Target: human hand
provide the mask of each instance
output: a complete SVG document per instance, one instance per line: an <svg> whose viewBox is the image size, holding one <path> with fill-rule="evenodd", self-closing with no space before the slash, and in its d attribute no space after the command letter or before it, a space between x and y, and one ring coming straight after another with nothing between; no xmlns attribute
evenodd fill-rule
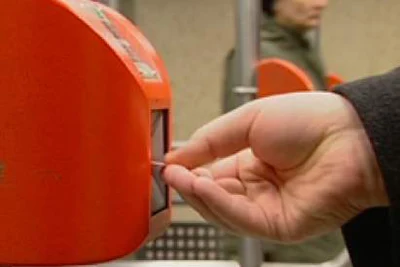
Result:
<svg viewBox="0 0 400 267"><path fill-rule="evenodd" d="M165 171L166 182L176 189L204 218L228 231L243 235L262 237L272 240L287 242L299 241L334 230L367 208L378 206L387 205L388 201L381 175L368 137L358 116L352 106L341 96L331 93L297 93L256 100L212 122L198 130L186 146L167 155L168 166ZM201 166L219 159L208 168L198 168Z"/></svg>

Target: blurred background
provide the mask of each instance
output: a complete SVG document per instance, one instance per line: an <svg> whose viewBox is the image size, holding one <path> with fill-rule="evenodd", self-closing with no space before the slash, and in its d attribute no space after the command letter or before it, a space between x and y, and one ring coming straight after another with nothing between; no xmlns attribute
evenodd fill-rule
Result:
<svg viewBox="0 0 400 267"><path fill-rule="evenodd" d="M235 13L233 0L124 0L128 2L133 1L132 7L128 3L128 8L133 8L134 20L163 58L167 66L171 78L174 95L174 139L185 140L200 126L221 114L224 62L227 52L234 46L235 38ZM321 29L321 50L327 70L336 72L347 81L353 80L370 75L382 73L393 68L400 63L400 39L398 27L400 20L398 13L400 9L400 1L396 0L331 0L324 14Z"/></svg>
<svg viewBox="0 0 400 267"><path fill-rule="evenodd" d="M235 47L235 36L236 0L119 0L117 8L135 22L156 49L163 59L170 75L173 92L173 140L187 140L196 129L225 112L223 108L227 53ZM326 73L336 73L345 83L368 76L380 74L398 66L400 61L400 37L398 33L400 2L396 0L381 1L377 0L331 0L323 14L316 40ZM176 203L173 209L173 224L163 237L151 243L138 254L132 256L141 259L155 259L168 258L168 244L175 248L190 250L182 258L189 258L193 249L193 259L200 259L203 252L213 259L240 260L240 240L234 238L205 223L203 219L187 205ZM320 238L317 242L295 248L287 247L268 247L267 243L263 243L264 261L279 261L303 263L325 261L327 256L339 255L343 248L333 236ZM339 258L335 265L326 264L322 266L351 266L346 254L342 260ZM187 240L179 246L179 241L183 239Z"/></svg>

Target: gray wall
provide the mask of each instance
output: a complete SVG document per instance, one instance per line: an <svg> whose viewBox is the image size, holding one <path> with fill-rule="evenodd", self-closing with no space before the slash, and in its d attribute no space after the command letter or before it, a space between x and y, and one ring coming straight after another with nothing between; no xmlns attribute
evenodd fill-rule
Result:
<svg viewBox="0 0 400 267"><path fill-rule="evenodd" d="M225 54L234 44L234 0L135 0L135 7L136 21L142 30L162 56L168 68L172 81L174 96L175 139L186 139L198 127L219 115L220 111L223 62ZM400 0L331 0L330 5L324 17L322 32L322 49L328 69L340 74L348 80L383 72L400 64Z"/></svg>

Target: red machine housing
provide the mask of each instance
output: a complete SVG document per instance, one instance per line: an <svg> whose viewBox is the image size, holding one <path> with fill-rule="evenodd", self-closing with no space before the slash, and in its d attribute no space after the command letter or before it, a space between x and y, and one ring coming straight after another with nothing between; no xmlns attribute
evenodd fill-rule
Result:
<svg viewBox="0 0 400 267"><path fill-rule="evenodd" d="M0 263L16 265L63 265L96 263L118 258L136 250L147 241L162 233L169 223L170 217L169 189L163 184L160 170L151 166L152 159L161 160L169 148L171 91L166 70L160 58L141 32L126 19L114 11L100 4L85 0L20 0L3 2L0 19L1 60L0 71L0 209ZM158 205L152 205L155 185L163 199L158 199ZM153 136L155 119L162 117L157 136ZM155 144L161 147L155 156Z"/></svg>

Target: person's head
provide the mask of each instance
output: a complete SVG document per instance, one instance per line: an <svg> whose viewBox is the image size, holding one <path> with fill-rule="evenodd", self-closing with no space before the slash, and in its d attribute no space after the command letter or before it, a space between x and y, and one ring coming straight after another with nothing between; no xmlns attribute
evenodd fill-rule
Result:
<svg viewBox="0 0 400 267"><path fill-rule="evenodd" d="M274 17L279 23L289 27L304 31L317 27L320 23L323 10L327 7L329 0L262 0L262 6L264 13Z"/></svg>

